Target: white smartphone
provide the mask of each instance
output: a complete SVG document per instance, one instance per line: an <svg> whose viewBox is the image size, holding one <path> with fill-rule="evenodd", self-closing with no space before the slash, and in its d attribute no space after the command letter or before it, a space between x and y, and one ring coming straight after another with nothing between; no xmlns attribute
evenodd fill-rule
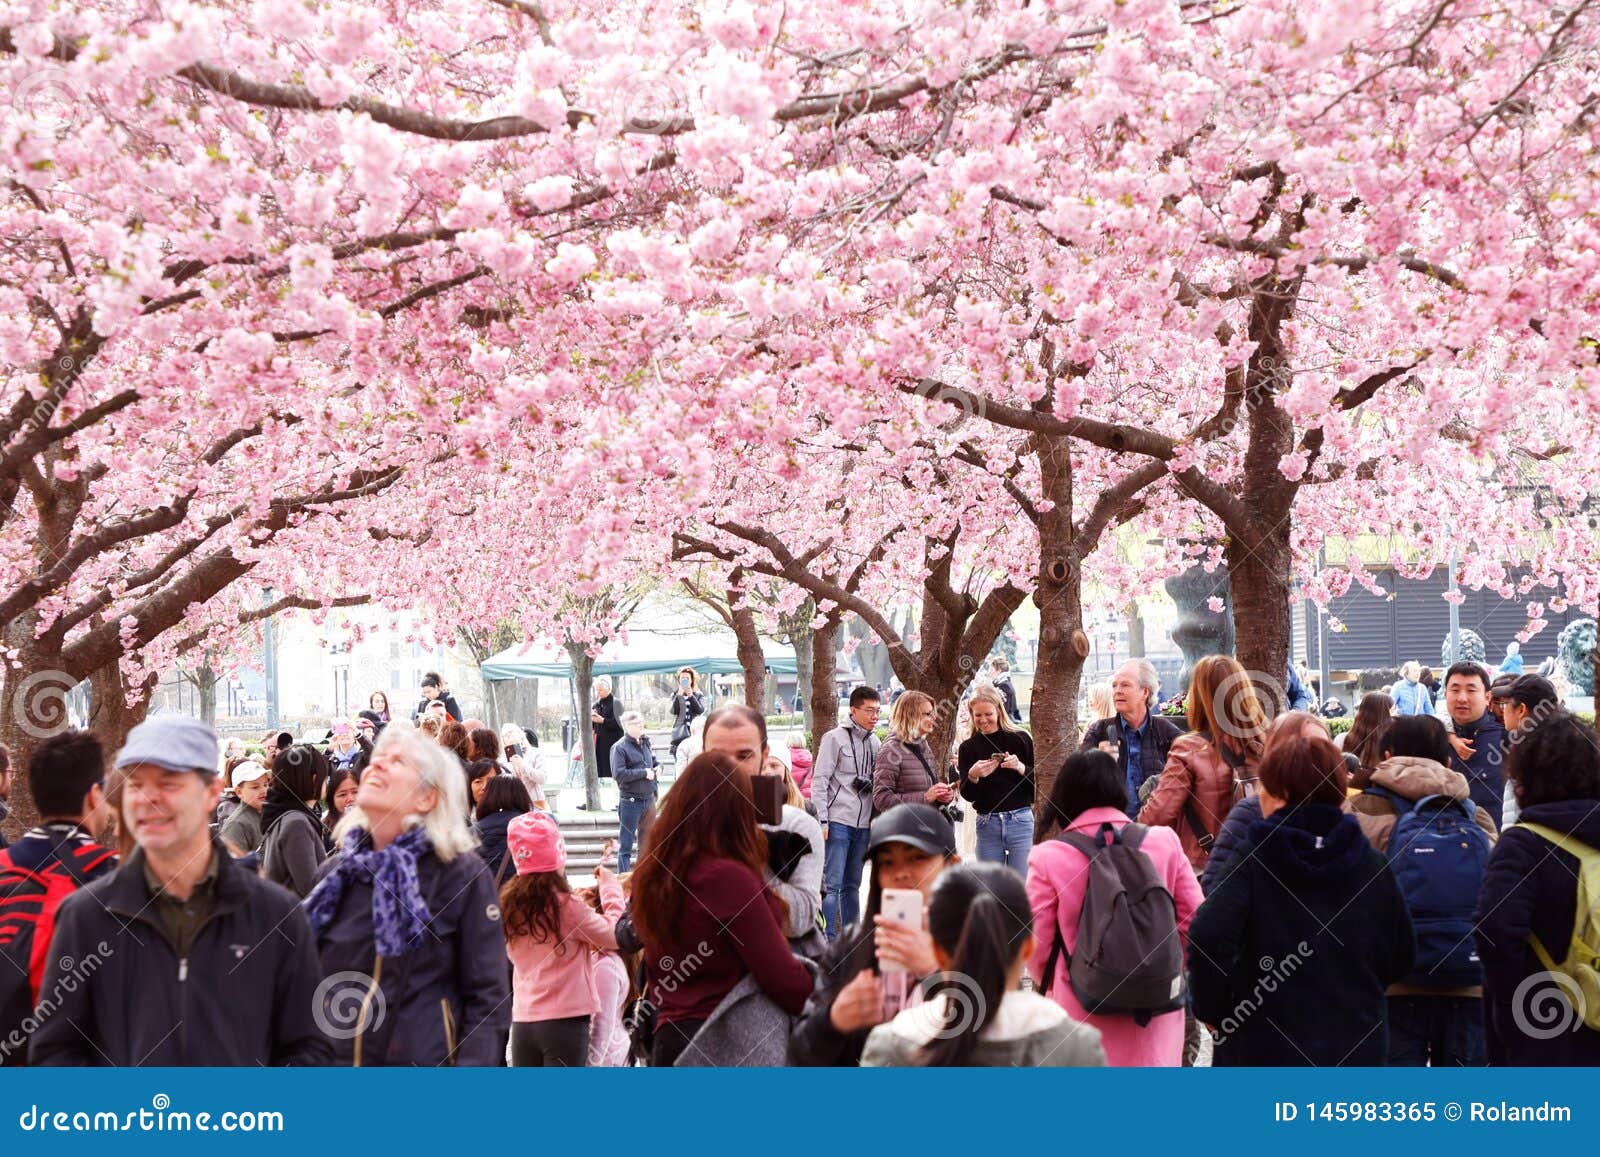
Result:
<svg viewBox="0 0 1600 1157"><path fill-rule="evenodd" d="M923 928L923 893L918 889L885 889L882 894L881 916L915 929ZM881 971L886 973L900 971L899 967L885 960L881 965Z"/></svg>

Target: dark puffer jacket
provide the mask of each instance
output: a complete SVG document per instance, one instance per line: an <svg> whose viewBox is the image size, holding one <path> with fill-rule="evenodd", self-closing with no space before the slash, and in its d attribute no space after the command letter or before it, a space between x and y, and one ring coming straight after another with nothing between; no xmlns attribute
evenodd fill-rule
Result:
<svg viewBox="0 0 1600 1157"><path fill-rule="evenodd" d="M334 1054L313 1013L322 974L308 920L291 893L240 868L214 840L214 854L220 857L214 884L215 907L181 962L171 944L145 878L144 853L136 851L118 871L72 894L60 906L41 996L58 1002L31 1038L29 1058L32 1065L97 1066L189 1066L326 1065Z"/></svg>
<svg viewBox="0 0 1600 1157"><path fill-rule="evenodd" d="M446 863L430 850L416 862L421 892L431 917L421 945L399 957L378 958L374 942L371 880L352 880L341 897L335 917L316 942L326 975L349 974L349 985L330 985L322 1014L337 1028L353 1030L336 1034L334 1064L378 1066L496 1065L503 1062L503 1043L512 1018L505 942L492 875L479 855L465 852ZM323 866L324 877L340 860L336 855ZM350 985L365 989L359 1000L351 998Z"/></svg>
<svg viewBox="0 0 1600 1157"><path fill-rule="evenodd" d="M1281 810L1251 826L1251 855L1241 857L1195 913L1189 932L1188 961L1195 1017L1218 1031L1214 1065L1382 1065L1387 1059L1386 989L1410 971L1415 953L1414 933L1406 902L1384 858L1371 847L1354 818L1329 805L1306 804Z"/></svg>
<svg viewBox="0 0 1600 1157"><path fill-rule="evenodd" d="M1584 1027L1560 1001L1565 987L1552 978L1529 980L1546 971L1533 950L1530 937L1536 935L1557 963L1563 960L1574 931L1578 860L1532 832L1515 824L1504 831L1489 861L1475 919L1475 937L1484 969L1487 1059L1491 1065L1600 1065L1600 1032ZM1600 800L1578 799L1533 805L1522 811L1518 822L1543 826L1600 849ZM1565 1024L1567 1031L1552 1031Z"/></svg>

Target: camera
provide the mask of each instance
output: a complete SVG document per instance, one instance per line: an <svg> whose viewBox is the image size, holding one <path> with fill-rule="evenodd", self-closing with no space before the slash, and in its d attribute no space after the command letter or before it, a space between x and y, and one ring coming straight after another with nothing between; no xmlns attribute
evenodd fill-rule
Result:
<svg viewBox="0 0 1600 1157"><path fill-rule="evenodd" d="M872 782L870 778L860 775L856 775L852 781L852 789L857 796L862 796L870 794L872 790Z"/></svg>
<svg viewBox="0 0 1600 1157"><path fill-rule="evenodd" d="M939 811L952 826L959 826L964 820L964 809L957 803L949 803L939 807Z"/></svg>

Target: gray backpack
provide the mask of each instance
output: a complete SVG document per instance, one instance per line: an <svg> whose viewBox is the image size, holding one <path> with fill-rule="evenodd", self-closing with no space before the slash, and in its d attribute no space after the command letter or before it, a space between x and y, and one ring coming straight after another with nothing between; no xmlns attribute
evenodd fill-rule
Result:
<svg viewBox="0 0 1600 1157"><path fill-rule="evenodd" d="M1094 836L1065 832L1056 838L1081 851L1090 860L1078 925L1077 952L1068 954L1058 925L1039 991L1048 996L1060 957L1066 956L1068 982L1075 997L1088 1013L1131 1015L1142 1025L1155 1015L1184 1007L1184 962L1177 924L1175 901L1140 846L1149 828L1131 822L1120 829L1104 822Z"/></svg>

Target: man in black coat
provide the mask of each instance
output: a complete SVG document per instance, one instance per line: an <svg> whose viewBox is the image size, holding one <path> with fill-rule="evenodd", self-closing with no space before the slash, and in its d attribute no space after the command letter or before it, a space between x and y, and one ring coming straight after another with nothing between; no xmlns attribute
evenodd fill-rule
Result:
<svg viewBox="0 0 1600 1157"><path fill-rule="evenodd" d="M1159 678L1152 664L1142 658L1125 663L1114 674L1111 686L1115 716L1094 722L1084 733L1082 750L1101 748L1116 756L1127 785L1130 817L1136 817L1141 805L1138 789L1149 778L1160 775L1173 742L1182 732L1175 724L1154 712L1159 690Z"/></svg>
<svg viewBox="0 0 1600 1157"><path fill-rule="evenodd" d="M121 816L139 847L116 872L72 894L60 906L29 1052L30 1064L64 1066L326 1065L333 1057L332 1044L315 1019L323 973L306 916L292 894L238 867L210 834L209 821L220 795L217 735L199 719L160 714L134 728L115 764L126 773Z"/></svg>
<svg viewBox="0 0 1600 1157"><path fill-rule="evenodd" d="M624 735L620 721L621 705L612 693L610 680L603 677L595 681L591 717L594 733L598 775L602 778L611 778L611 749Z"/></svg>

